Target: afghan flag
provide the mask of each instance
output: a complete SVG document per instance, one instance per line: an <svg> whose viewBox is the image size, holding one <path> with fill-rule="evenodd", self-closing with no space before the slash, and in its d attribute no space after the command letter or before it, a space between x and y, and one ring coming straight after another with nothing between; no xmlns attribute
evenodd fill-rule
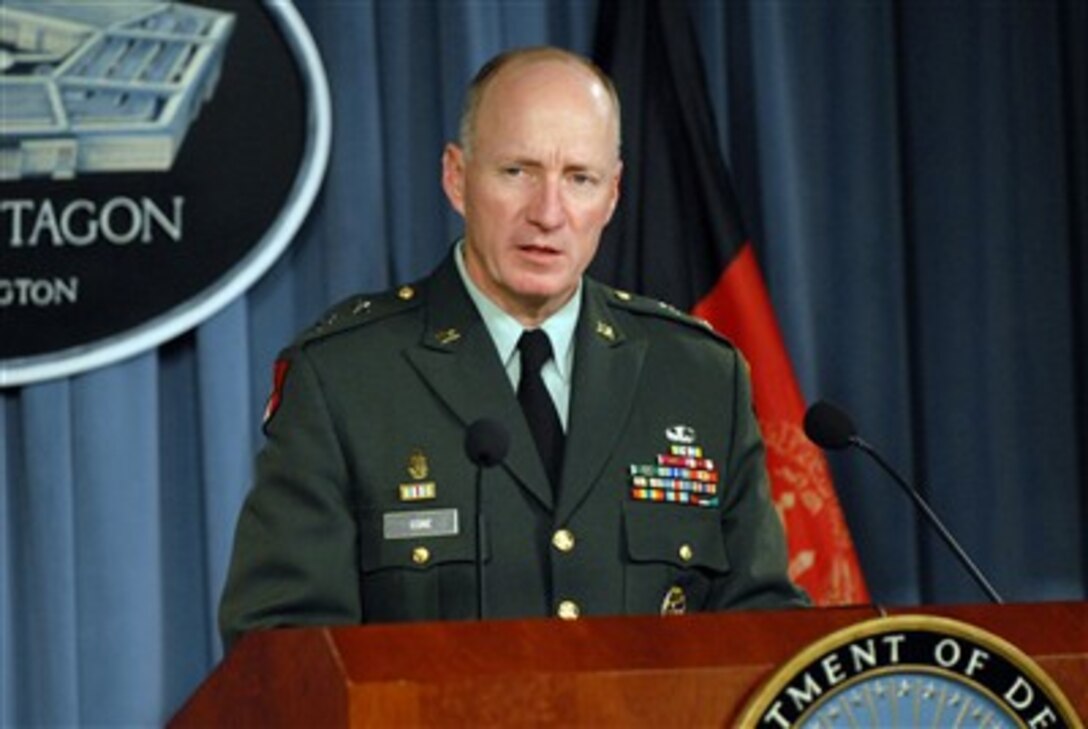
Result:
<svg viewBox="0 0 1088 729"><path fill-rule="evenodd" d="M697 41L684 3L677 0L601 0L594 55L597 63L614 79L623 103L622 127L624 164L621 204L604 236L591 274L615 286L661 299L709 321L715 329L733 341L751 365L755 407L767 449L767 463L775 505L785 525L789 546L791 578L805 589L817 605L868 603L867 589L823 453L804 436L802 427L805 405L751 244L742 227L737 198L721 155Z"/></svg>

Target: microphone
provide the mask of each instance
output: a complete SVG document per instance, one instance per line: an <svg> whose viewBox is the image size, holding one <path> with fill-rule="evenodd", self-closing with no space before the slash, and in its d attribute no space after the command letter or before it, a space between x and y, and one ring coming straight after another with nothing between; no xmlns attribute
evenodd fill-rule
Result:
<svg viewBox="0 0 1088 729"><path fill-rule="evenodd" d="M851 445L851 439L856 437L856 428L847 414L836 406L826 401L818 401L809 407L804 417L803 427L805 433L811 440L822 448L830 450L841 450Z"/></svg>
<svg viewBox="0 0 1088 729"><path fill-rule="evenodd" d="M502 462L508 453L510 442L509 432L500 422L488 418L481 418L470 424L466 431L464 446L467 457L477 467L475 483L476 554L477 618L484 619L484 575L482 567L485 523L482 505L482 477L484 469L493 467Z"/></svg>
<svg viewBox="0 0 1088 729"><path fill-rule="evenodd" d="M473 422L467 429L464 446L466 454L470 461L479 468L490 468L502 462L508 452L510 443L510 437L508 432L502 424L495 420L487 418L482 418Z"/></svg>
<svg viewBox="0 0 1088 729"><path fill-rule="evenodd" d="M907 494L956 556L961 564L994 604L1004 604L1003 600L978 567L931 508L921 493L888 464L876 449L859 436L851 419L842 409L826 401L818 401L809 408L804 417L803 425L805 434L817 445L827 450L841 450L853 446L861 450L876 462Z"/></svg>

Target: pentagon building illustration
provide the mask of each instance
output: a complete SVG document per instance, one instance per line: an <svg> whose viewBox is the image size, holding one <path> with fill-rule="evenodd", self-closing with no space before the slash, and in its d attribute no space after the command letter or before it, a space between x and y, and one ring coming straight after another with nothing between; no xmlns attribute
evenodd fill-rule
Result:
<svg viewBox="0 0 1088 729"><path fill-rule="evenodd" d="M78 174L169 170L201 107L214 93L236 16L183 3L158 0L4 0L0 6L0 181L33 178L71 179Z"/></svg>

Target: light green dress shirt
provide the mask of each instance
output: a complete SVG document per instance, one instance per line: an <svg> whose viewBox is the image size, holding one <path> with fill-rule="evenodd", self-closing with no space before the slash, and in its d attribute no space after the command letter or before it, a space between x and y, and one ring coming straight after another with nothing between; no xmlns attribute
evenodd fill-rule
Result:
<svg viewBox="0 0 1088 729"><path fill-rule="evenodd" d="M564 432L568 429L569 406L574 359L574 334L581 307L582 285L580 281L578 289L567 303L541 324L552 345L554 356L542 368L541 375L554 403ZM516 392L520 376L520 360L517 349L517 344L524 330L523 325L493 302L477 287L468 274L464 262L463 248L465 244L463 239L456 245L454 257L459 274L493 341L511 384Z"/></svg>

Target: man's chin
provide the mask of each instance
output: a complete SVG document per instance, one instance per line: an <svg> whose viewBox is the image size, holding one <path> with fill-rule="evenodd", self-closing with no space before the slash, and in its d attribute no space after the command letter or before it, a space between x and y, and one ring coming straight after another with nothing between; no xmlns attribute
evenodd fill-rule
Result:
<svg viewBox="0 0 1088 729"><path fill-rule="evenodd" d="M513 289L519 298L528 303L533 303L537 305L544 305L557 301L561 303L570 297L577 285L571 285L568 281L560 282L553 280L544 280L534 277L535 280L525 281Z"/></svg>
<svg viewBox="0 0 1088 729"><path fill-rule="evenodd" d="M554 280L543 281L534 276L534 280L519 281L520 286L510 288L512 292L524 308L545 311L550 314L565 304L577 289L577 284L571 285L568 280L561 283Z"/></svg>

